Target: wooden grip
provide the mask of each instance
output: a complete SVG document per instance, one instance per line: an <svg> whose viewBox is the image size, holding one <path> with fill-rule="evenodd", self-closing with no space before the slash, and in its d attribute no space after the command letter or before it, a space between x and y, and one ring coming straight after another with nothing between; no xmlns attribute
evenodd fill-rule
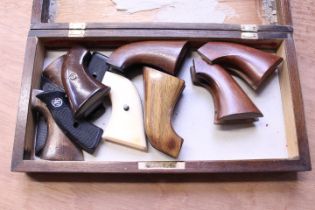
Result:
<svg viewBox="0 0 315 210"><path fill-rule="evenodd" d="M128 67L132 65L139 64L144 64L158 69L173 75L175 75L184 56L186 51L187 41L143 41L141 42L136 42L125 45L115 50L109 57L108 62L114 68L122 71Z"/></svg>
<svg viewBox="0 0 315 210"><path fill-rule="evenodd" d="M198 49L198 53L208 62L212 64L219 64L225 67L234 74L240 77L246 81L253 89L258 89L271 74L276 70L277 66L281 63L283 59L281 57L259 50L246 46L238 44L233 43L219 42L209 42Z"/></svg>
<svg viewBox="0 0 315 210"><path fill-rule="evenodd" d="M63 63L66 55L64 55L59 57L51 63L44 69L43 74L45 77L58 86L63 89L62 79L61 78L61 72Z"/></svg>
<svg viewBox="0 0 315 210"><path fill-rule="evenodd" d="M174 108L183 90L185 85L184 81L172 76L153 69L145 66L143 76L144 74L145 90L145 125L146 133L152 146L158 150L164 153L176 158L180 151L183 141L181 137L177 135L173 128L171 124L171 119Z"/></svg>
<svg viewBox="0 0 315 210"><path fill-rule="evenodd" d="M237 121L252 121L258 117L262 117L262 113L258 109L251 100L241 88L227 71L218 65L210 65L201 59L195 59L194 64L191 68L191 74L193 82L196 85L202 86L209 90L214 100L215 113L215 117L214 122L218 124Z"/></svg>
<svg viewBox="0 0 315 210"><path fill-rule="evenodd" d="M104 85L100 82L89 76L85 70L86 63L89 58L90 54L86 49L78 47L70 49L64 59L61 72L61 77L62 83L66 93L69 98L71 108L74 114L74 118L80 118L85 117L88 115L102 103L105 97L109 94L110 88Z"/></svg>
<svg viewBox="0 0 315 210"><path fill-rule="evenodd" d="M49 160L62 161L80 161L84 160L83 156L82 151L75 146L65 135L54 121L52 116L50 112L44 103L35 96L43 91L37 90L33 90L32 95L32 105L33 109L41 113L47 122L48 132L46 143L41 153L41 159Z"/></svg>

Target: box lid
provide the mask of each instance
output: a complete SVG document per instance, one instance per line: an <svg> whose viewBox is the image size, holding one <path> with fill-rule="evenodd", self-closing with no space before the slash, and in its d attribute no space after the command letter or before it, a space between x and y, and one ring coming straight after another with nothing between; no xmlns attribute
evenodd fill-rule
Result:
<svg viewBox="0 0 315 210"><path fill-rule="evenodd" d="M137 29L155 28L158 29L199 29L212 30L235 31L264 32L292 32L291 19L288 0L244 0L240 1L230 0L198 0L194 1L188 0L117 0L34 0L31 24L31 30L62 29L112 29L110 28Z"/></svg>

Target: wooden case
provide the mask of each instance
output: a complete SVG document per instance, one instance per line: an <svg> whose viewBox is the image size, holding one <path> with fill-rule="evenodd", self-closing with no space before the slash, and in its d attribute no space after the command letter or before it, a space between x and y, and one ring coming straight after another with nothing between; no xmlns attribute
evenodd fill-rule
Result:
<svg viewBox="0 0 315 210"><path fill-rule="evenodd" d="M93 17L101 22L76 23L54 22L56 18L56 0L34 0L30 31L27 39L27 43L16 129L12 160L12 171L27 172L63 172L98 173L219 173L242 172L272 172L295 171L306 171L311 169L310 159L298 68L293 38L293 31L290 11L289 0L265 1L261 2L271 4L272 11L269 15L268 25L247 24L185 23L157 23L143 22L125 23L128 18L124 17L119 22L113 23L101 15ZM188 40L193 50L207 41L226 41L240 43L276 53L284 58L282 68L279 72L279 82L284 120L287 156L282 158L255 158L207 159L190 159L186 157L177 159L156 159L152 161L145 160L110 160L82 161L47 161L34 158L34 138L36 131L36 121L30 106L31 89L39 87L40 77L48 51L63 50L73 45L81 44L91 49L99 49L104 50L111 49L126 43L140 40ZM247 0L240 4L245 5L253 1L257 5L260 0ZM72 17L65 16L58 21L71 20ZM82 14L78 19L85 21L89 19ZM195 106L192 102L186 106ZM237 21L243 23L242 17ZM275 137L270 133L270 139ZM92 17L95 11L91 11Z"/></svg>

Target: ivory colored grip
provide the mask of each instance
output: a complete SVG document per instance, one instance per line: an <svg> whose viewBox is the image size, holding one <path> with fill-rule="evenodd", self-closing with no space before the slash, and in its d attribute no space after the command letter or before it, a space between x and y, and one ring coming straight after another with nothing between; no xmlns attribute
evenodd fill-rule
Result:
<svg viewBox="0 0 315 210"><path fill-rule="evenodd" d="M102 81L102 83L106 85L112 87L109 95L111 100L112 106L112 111L110 119L104 130L102 138L109 141L113 142L143 151L147 151L147 145L144 128L143 111L140 97L136 88L130 80L120 75L107 71Z"/></svg>
<svg viewBox="0 0 315 210"><path fill-rule="evenodd" d="M170 74L175 75L177 70L179 69L179 66L183 59L187 48L187 41L143 41L141 42L136 42L124 45L115 50L109 57L108 62L111 66L118 70L123 71L130 66L137 64L142 64L146 65L151 66L158 69Z"/></svg>
<svg viewBox="0 0 315 210"><path fill-rule="evenodd" d="M55 122L50 112L44 103L35 96L43 91L37 90L33 90L32 95L32 105L33 109L41 113L47 122L48 132L46 143L40 155L41 159L59 161L83 161L84 159L82 151L73 144L68 138L61 130Z"/></svg>
<svg viewBox="0 0 315 210"><path fill-rule="evenodd" d="M244 80L254 89L258 89L277 68L283 59L276 55L243 45L239 44L223 42L209 42L198 49L198 53L209 63L214 64L219 64L225 67L234 74L238 76Z"/></svg>
<svg viewBox="0 0 315 210"><path fill-rule="evenodd" d="M191 68L191 73L193 84L205 87L211 94L214 100L215 116L214 123L219 124L236 121L252 121L256 118L264 116L232 77L227 71L218 65L211 65L207 63L203 60L199 58L194 60L193 65Z"/></svg>
<svg viewBox="0 0 315 210"><path fill-rule="evenodd" d="M178 157L183 141L183 140L174 130L171 123L171 119L173 112L173 110L183 90L185 85L184 81L173 76L169 75L145 66L143 76L144 74L145 90L145 125L146 133L150 142L153 147L162 152L175 158Z"/></svg>

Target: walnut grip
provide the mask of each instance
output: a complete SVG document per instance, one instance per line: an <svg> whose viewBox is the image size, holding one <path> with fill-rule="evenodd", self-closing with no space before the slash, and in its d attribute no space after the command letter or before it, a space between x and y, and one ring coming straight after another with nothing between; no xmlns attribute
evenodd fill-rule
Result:
<svg viewBox="0 0 315 210"><path fill-rule="evenodd" d="M125 45L115 50L109 57L108 62L112 67L118 70L123 71L128 67L132 65L139 64L144 64L158 69L170 74L175 75L184 56L187 48L187 41L143 41L141 42L136 42Z"/></svg>
<svg viewBox="0 0 315 210"><path fill-rule="evenodd" d="M90 76L88 74L85 70L87 64L91 56L87 49L79 47L75 47L70 49L64 59L61 72L61 77L62 83L66 93L69 98L71 108L74 114L74 118L80 118L85 117L91 113L95 109L103 102L105 97L109 94L110 88L104 85Z"/></svg>
<svg viewBox="0 0 315 210"><path fill-rule="evenodd" d="M41 159L59 161L80 161L84 160L83 155L81 150L75 146L61 130L55 122L51 114L46 105L35 96L43 91L37 90L33 90L32 95L32 108L37 111L41 113L47 123L48 132L47 133L46 143L45 144L40 155Z"/></svg>
<svg viewBox="0 0 315 210"><path fill-rule="evenodd" d="M183 141L181 137L177 135L173 128L171 124L171 117L175 106L183 90L185 85L184 81L177 78L153 69L146 67L144 69L145 95L145 125L146 133L151 144L155 148L166 154L176 158L180 151Z"/></svg>
<svg viewBox="0 0 315 210"><path fill-rule="evenodd" d="M246 46L238 44L233 43L217 42L209 42L198 49L198 53L208 62L212 64L219 64L224 66L234 74L238 76L244 80L254 89L258 89L276 69L283 59L281 57L259 50Z"/></svg>
<svg viewBox="0 0 315 210"><path fill-rule="evenodd" d="M209 90L214 100L215 116L214 122L217 124L236 121L252 121L258 117L262 117L262 114L250 99L232 77L231 75L218 65L210 65L201 59L195 59L191 68L191 74L193 82L196 85L202 86Z"/></svg>

